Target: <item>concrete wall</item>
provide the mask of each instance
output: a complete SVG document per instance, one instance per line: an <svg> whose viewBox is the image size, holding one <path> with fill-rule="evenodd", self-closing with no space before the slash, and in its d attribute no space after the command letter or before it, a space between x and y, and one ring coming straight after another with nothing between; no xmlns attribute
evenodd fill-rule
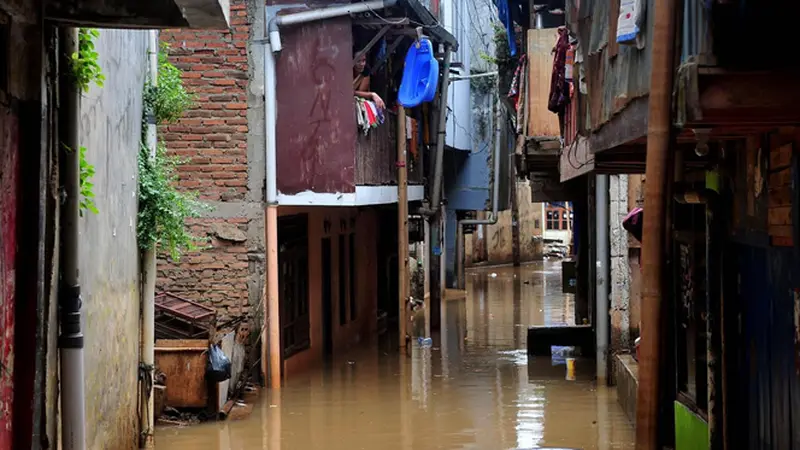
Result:
<svg viewBox="0 0 800 450"><path fill-rule="evenodd" d="M513 259L511 210L500 211L497 224L484 226L482 231L467 235L465 239L473 241L466 247L468 265L479 263L496 264L510 264ZM541 239L544 231L543 204L531 202L531 192L527 181L517 181L516 186L519 206L520 252L521 262L527 262L542 258L542 250Z"/></svg>
<svg viewBox="0 0 800 450"><path fill-rule="evenodd" d="M284 364L284 375L289 376L299 373L321 363L323 355L322 269L321 247L323 238L331 237L332 281L332 333L334 354L342 351L374 334L377 328L378 262L377 246L378 232L378 218L376 210L361 210L354 208L309 208L281 207L278 215L308 214L309 298L311 346L308 350L296 354L287 359ZM339 248L340 221L345 220L348 225L345 235L352 231L349 224L351 218L355 218L357 285L357 294L358 313L355 320L350 320L344 325L339 324L339 254L343 249ZM325 231L325 221L332 225Z"/></svg>
<svg viewBox="0 0 800 450"><path fill-rule="evenodd" d="M95 166L94 189L98 214L85 213L80 223L80 281L82 286L86 343L85 363L86 389L87 448L109 448L120 449L137 448L137 382L140 340L139 303L139 255L136 232L137 198L137 157L140 146L142 111L142 89L146 78L147 31L103 30L95 44L106 79L104 88L93 87L81 101L80 145L87 147L86 160Z"/></svg>
<svg viewBox="0 0 800 450"><path fill-rule="evenodd" d="M630 292L631 278L628 247L629 233L623 228L622 223L628 212L628 175L610 175L609 180L609 229L611 290L610 297L611 351L615 354L628 351L631 347L630 332Z"/></svg>
<svg viewBox="0 0 800 450"><path fill-rule="evenodd" d="M171 153L189 160L188 164L180 166L180 188L199 191L201 198L212 208L203 217L190 222L195 235L210 238L210 249L186 255L179 262L159 259L157 288L181 294L189 298L215 307L221 320L250 314L263 299L264 273L264 212L262 207L264 183L263 53L261 45L252 44L252 40L261 36L264 28L264 3L235 0L231 2L231 30L171 30L161 32L161 40L171 46L170 61L184 71L184 83L196 96L196 105L177 124L161 130Z"/></svg>
<svg viewBox="0 0 800 450"><path fill-rule="evenodd" d="M630 272L631 277L630 284L630 327L632 340L639 336L640 330L642 283L642 274L640 262L641 252L641 242L636 239L632 236L629 236L628 243L628 248ZM645 179L644 175L628 175L628 212L634 208L644 206L644 199Z"/></svg>

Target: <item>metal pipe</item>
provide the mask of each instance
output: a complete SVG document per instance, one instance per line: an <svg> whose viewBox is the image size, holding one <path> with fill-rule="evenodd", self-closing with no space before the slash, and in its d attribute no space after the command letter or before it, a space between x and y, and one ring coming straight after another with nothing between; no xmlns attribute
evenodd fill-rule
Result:
<svg viewBox="0 0 800 450"><path fill-rule="evenodd" d="M406 135L406 111L404 107L398 107L397 122L397 176L398 182L397 186L398 198L398 285L399 329L399 345L401 352L405 353L408 349L406 343L409 336L407 330L407 304L409 300L408 253L408 201L406 155L407 140Z"/></svg>
<svg viewBox="0 0 800 450"><path fill-rule="evenodd" d="M660 371L662 328L662 285L665 233L664 227L666 205L665 196L667 169L671 139L671 106L674 71L675 21L675 0L655 0L652 47L646 164L647 187L645 197L642 252L643 279L642 312L642 324L636 416L636 450L654 450L659 448L659 399L661 386Z"/></svg>
<svg viewBox="0 0 800 450"><path fill-rule="evenodd" d="M502 117L502 105L498 98L496 103L495 122L495 136L493 162L492 208L488 219L470 219L460 220L457 225L457 231L459 236L463 236L463 226L468 225L492 225L496 224L498 219L499 197L499 179L501 152L501 131L503 122ZM465 279L463 263L459 261L457 285L459 289L465 289ZM463 244L460 239L457 245L460 246ZM463 248L460 252L463 254Z"/></svg>
<svg viewBox="0 0 800 450"><path fill-rule="evenodd" d="M431 338L431 304L430 283L431 279L430 270L430 222L428 218L424 218L424 252L423 269L424 273L423 290L423 296L425 315L425 338Z"/></svg>
<svg viewBox="0 0 800 450"><path fill-rule="evenodd" d="M498 75L498 71L493 71L491 72L481 73L477 74L463 75L455 75L449 78L451 82L456 81L469 80L478 78L489 77Z"/></svg>
<svg viewBox="0 0 800 450"><path fill-rule="evenodd" d="M265 214L266 254L266 289L265 328L262 332L262 372L266 379L269 371L270 386L274 389L281 388L281 358L278 276L277 231L278 202L276 157L277 151L276 135L277 131L277 82L275 53L280 52L282 48L279 28L353 14L384 9L395 5L398 0L378 0L368 2L335 6L272 17L265 17L269 39L269 46L264 45L265 135L265 196L266 210ZM268 359L269 363L267 368L265 363Z"/></svg>
<svg viewBox="0 0 800 450"><path fill-rule="evenodd" d="M597 238L596 249L596 306L595 326L596 342L596 373L598 385L605 384L608 378L609 313L608 285L609 271L609 239L608 235L609 223L608 199L609 195L609 180L608 175L597 175L595 184L596 220L596 234Z"/></svg>
<svg viewBox="0 0 800 450"><path fill-rule="evenodd" d="M157 257L156 252L156 242L150 248L142 252L142 305L141 362L140 373L143 377L140 381L141 396L140 403L141 407L140 416L140 448L154 448L154 411L153 383L154 367L154 347L155 335L154 331L155 309L154 302L156 283ZM158 56L158 30L151 30L149 34L148 47L148 80L153 86L157 86ZM155 159L157 144L157 124L153 113L147 118L146 143L151 160Z"/></svg>
<svg viewBox="0 0 800 450"><path fill-rule="evenodd" d="M420 208L419 212L424 215L433 216L438 212L440 207L443 175L443 160L445 141L448 94L450 81L449 70L450 72L452 50L449 46L445 46L445 53L444 57L442 83L440 94L439 111L439 115L437 125L436 149L434 167L434 176L432 189L431 204L427 207Z"/></svg>
<svg viewBox="0 0 800 450"><path fill-rule="evenodd" d="M61 182L64 199L61 209L61 282L59 290L59 313L60 331L58 342L60 353L61 410L62 446L64 450L84 450L86 446L85 437L84 338L81 328L81 297L79 279L79 238L80 170L79 133L80 93L75 79L70 76L62 76L60 107L60 127L62 154ZM60 32L63 54L68 56L78 52L78 30L74 28L62 28Z"/></svg>
<svg viewBox="0 0 800 450"><path fill-rule="evenodd" d="M354 14L380 10L394 6L398 0L378 0L361 3L357 3L305 11L289 14L274 17L268 21L269 43L273 52L278 52L282 50L282 45L279 28L282 27L296 25Z"/></svg>

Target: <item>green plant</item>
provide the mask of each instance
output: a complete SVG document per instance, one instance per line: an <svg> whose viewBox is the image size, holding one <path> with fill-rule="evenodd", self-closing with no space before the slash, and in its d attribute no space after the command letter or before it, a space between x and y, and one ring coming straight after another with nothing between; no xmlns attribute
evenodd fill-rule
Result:
<svg viewBox="0 0 800 450"><path fill-rule="evenodd" d="M139 180L138 185L138 197L139 203L137 233L139 247L143 250L151 249L156 246L157 251L166 253L174 260L178 260L182 252L199 250L205 240L190 233L186 225L186 220L200 215L208 207L197 200L196 192L184 192L177 189L178 176L177 168L183 162L176 157L169 156L163 144L159 142L153 157L144 142L149 117L153 115L157 124L175 123L193 103L193 97L185 89L182 83L181 71L167 60L167 45L162 45L158 57L158 81L155 85L149 81L145 84L143 96L142 144L138 157Z"/></svg>
<svg viewBox="0 0 800 450"><path fill-rule="evenodd" d="M97 29L80 28L78 34L79 34L78 51L70 55L71 68L76 81L82 92L88 92L90 84L94 83L99 87L103 86L105 79L98 61L99 54L95 49L94 39L100 36Z"/></svg>
<svg viewBox="0 0 800 450"><path fill-rule="evenodd" d="M151 249L156 244L158 251L166 252L174 260L178 260L182 252L199 250L204 239L191 235L186 226L186 219L199 216L206 206L197 200L196 192L179 192L175 185L178 179L176 169L180 162L177 158L168 156L164 147L159 144L155 156L151 157L148 150L144 145L140 150L138 159L139 179L139 205L137 231L138 242L141 249Z"/></svg>
<svg viewBox="0 0 800 450"><path fill-rule="evenodd" d="M157 86L150 82L146 83L144 91L145 115L153 114L158 124L176 122L185 111L191 107L194 100L192 95L185 90L182 80L182 71L168 61L168 44L162 43L158 56L158 73Z"/></svg>
<svg viewBox="0 0 800 450"><path fill-rule="evenodd" d="M95 214L99 212L94 201L95 196L93 192L93 188L94 184L91 181L95 174L95 167L87 162L85 155L86 151L85 147L81 146L79 149L80 179L80 193L81 197L80 204L80 214L83 215L83 211L87 210Z"/></svg>

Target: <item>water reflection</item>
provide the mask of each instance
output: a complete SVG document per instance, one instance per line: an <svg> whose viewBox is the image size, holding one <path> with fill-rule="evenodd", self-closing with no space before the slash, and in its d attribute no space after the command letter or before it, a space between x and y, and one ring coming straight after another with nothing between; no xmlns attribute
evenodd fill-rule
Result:
<svg viewBox="0 0 800 450"><path fill-rule="evenodd" d="M517 269L491 269L469 272L467 281L468 297L449 301L442 308L442 330L431 348L414 348L408 358L386 351L379 345L367 346L331 364L330 368L287 380L286 386L277 394L266 393L248 419L183 428L160 428L157 433L157 447L171 449L376 449L509 449L557 446L604 450L633 448L633 430L617 403L613 389L597 388L591 380L594 362L578 358L575 366L576 381L566 381L566 366L541 357L528 359L524 349L528 325L574 323L573 299L561 293L559 264L546 262Z"/></svg>

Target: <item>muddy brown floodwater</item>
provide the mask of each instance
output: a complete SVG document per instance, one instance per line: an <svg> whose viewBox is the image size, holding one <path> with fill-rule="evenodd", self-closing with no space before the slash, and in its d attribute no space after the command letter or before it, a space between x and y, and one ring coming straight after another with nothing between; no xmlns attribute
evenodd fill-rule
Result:
<svg viewBox="0 0 800 450"><path fill-rule="evenodd" d="M575 381L566 381L566 366L550 358L528 358L525 350L527 326L573 324L574 298L561 293L560 262L543 262L517 268L483 269L467 272L467 298L449 300L443 310L443 327L432 348L414 348L410 357L401 357L377 343L359 349L321 370L288 380L279 394L265 393L248 418L239 421L217 422L182 428L162 427L156 433L156 448L177 449L249 450L253 449L288 450L324 449L328 450L455 449L527 449L541 447L564 447L588 450L633 449L634 431L617 402L615 390L596 386L592 380L594 361L577 358Z"/></svg>

